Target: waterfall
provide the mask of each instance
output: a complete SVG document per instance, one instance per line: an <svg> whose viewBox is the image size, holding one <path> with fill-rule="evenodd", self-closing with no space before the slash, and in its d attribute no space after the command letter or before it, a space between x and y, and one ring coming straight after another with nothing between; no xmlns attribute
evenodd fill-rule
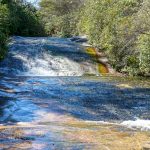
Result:
<svg viewBox="0 0 150 150"><path fill-rule="evenodd" d="M9 44L9 50L8 55L4 61L0 63L0 73L16 75L31 76L81 76L87 73L94 74L96 74L96 70L89 56L85 53L83 48L79 45L73 42L69 41L69 39L60 38L44 37L20 37L16 36L18 37L12 37L12 39L10 43Z"/></svg>

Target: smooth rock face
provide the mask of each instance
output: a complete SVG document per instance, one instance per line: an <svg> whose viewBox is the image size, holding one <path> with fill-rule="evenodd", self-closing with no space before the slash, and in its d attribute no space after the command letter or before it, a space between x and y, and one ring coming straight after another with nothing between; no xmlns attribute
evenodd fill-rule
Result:
<svg viewBox="0 0 150 150"><path fill-rule="evenodd" d="M146 143L143 147L143 150L150 150L150 143Z"/></svg>
<svg viewBox="0 0 150 150"><path fill-rule="evenodd" d="M99 74L96 67L97 67L95 63L91 58L84 50L84 48L68 39L59 38L45 37L25 37L27 38L21 37L13 37L9 47L8 57L2 62L0 62L0 72L6 74L12 75L31 76L81 76L85 74Z"/></svg>

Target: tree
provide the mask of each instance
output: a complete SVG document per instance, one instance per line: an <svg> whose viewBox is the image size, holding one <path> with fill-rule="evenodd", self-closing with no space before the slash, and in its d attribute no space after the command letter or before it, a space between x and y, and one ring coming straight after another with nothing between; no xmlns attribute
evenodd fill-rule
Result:
<svg viewBox="0 0 150 150"><path fill-rule="evenodd" d="M42 0L40 3L40 8L39 13L45 25L46 33L47 31L48 35L55 35L67 37L72 35L77 34L75 28L76 30L76 27L78 19L77 20L78 16L79 10L82 4L82 1L80 0Z"/></svg>
<svg viewBox="0 0 150 150"><path fill-rule="evenodd" d="M31 36L39 36L44 35L44 31L43 27L40 22L37 14L37 10L29 3L23 1L25 0L1 0L0 3L0 59L4 58L4 56L6 53L6 45L8 37L12 35Z"/></svg>
<svg viewBox="0 0 150 150"><path fill-rule="evenodd" d="M5 43L6 43L9 32L9 15L8 10L6 5L2 5L0 2L0 60L3 59L6 52L6 47Z"/></svg>
<svg viewBox="0 0 150 150"><path fill-rule="evenodd" d="M148 47L149 47L148 43L150 27L150 23L149 19L150 13L150 0L87 0L84 7L82 11L82 16L80 20L79 25L81 29L80 31L83 35L84 32L89 38L91 43L106 53L112 66L118 71L131 73L132 74L141 74L141 70L144 74L143 68L141 64L146 64L143 66L148 66L149 58L142 56L149 53ZM146 35L141 37L141 34L148 34ZM145 46L145 48L142 46L142 42ZM142 40L144 38L148 42ZM143 53L144 49L146 53L144 51Z"/></svg>

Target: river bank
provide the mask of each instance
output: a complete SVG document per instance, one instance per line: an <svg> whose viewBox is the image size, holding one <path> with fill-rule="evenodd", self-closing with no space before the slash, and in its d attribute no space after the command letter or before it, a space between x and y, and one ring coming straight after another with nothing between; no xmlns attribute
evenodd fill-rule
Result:
<svg viewBox="0 0 150 150"><path fill-rule="evenodd" d="M142 74L132 75L128 73L130 72L125 71L121 71L119 72L114 69L116 68L113 68L108 59L108 56L103 52L93 46L94 45L89 44L87 36L76 36L71 38L70 39L70 40L79 44L83 46L84 47L86 52L91 56L92 56L94 61L97 62L97 69L101 75L114 76L119 76L126 77L130 76L141 77L139 76L144 77L150 77L150 74Z"/></svg>

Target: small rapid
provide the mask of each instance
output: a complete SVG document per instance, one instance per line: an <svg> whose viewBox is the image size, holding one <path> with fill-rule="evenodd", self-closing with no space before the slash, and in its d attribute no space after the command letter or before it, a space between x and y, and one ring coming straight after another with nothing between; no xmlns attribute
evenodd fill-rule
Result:
<svg viewBox="0 0 150 150"><path fill-rule="evenodd" d="M89 56L85 53L83 47L72 42L68 39L59 38L45 37L38 38L34 37L12 37L11 41L9 45L9 50L7 58L2 62L0 64L0 73L16 75L23 76L81 76L87 73L90 74L97 74L96 68L94 64L91 60Z"/></svg>
<svg viewBox="0 0 150 150"><path fill-rule="evenodd" d="M99 149L104 150L112 149L110 150L129 150L133 149L140 150L143 148L143 144L150 141L150 79L142 78L138 78L107 76L99 76L97 69L97 64L98 59L94 60L91 56L86 53L84 47L68 39L47 37L12 37L9 47L8 55L0 64L0 149L12 149L16 150L20 149L43 150L55 149L60 150L84 150L82 149L95 150Z"/></svg>

